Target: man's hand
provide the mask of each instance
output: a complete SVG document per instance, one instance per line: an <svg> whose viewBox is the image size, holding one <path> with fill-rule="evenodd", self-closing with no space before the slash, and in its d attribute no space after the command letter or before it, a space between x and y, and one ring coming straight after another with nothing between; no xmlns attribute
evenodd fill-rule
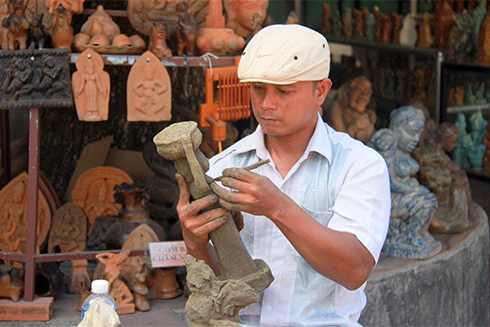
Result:
<svg viewBox="0 0 490 327"><path fill-rule="evenodd" d="M176 178L178 182L180 190L180 197L177 206L177 210L182 228L183 237L190 254L196 250L199 251L199 248L204 247L209 240L208 234L220 226L225 222L229 212L225 209L220 207L200 213L203 210L214 204L218 201L218 196L211 194L200 199L194 201L190 204L190 193L186 182L182 175L176 173Z"/></svg>
<svg viewBox="0 0 490 327"><path fill-rule="evenodd" d="M287 210L288 205L295 203L289 197L282 192L265 176L239 168L230 168L224 170L221 180L222 185L236 191L229 191L219 186L215 183L210 184L211 189L220 197L219 202L222 206L231 211L242 211L258 216L263 215L274 221L275 216Z"/></svg>

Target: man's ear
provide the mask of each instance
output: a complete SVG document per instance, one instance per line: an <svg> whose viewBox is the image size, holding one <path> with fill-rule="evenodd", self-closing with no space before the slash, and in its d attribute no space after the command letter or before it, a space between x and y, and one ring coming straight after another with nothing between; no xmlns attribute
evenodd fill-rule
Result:
<svg viewBox="0 0 490 327"><path fill-rule="evenodd" d="M318 105L321 106L324 102L325 98L327 97L328 93L330 90L332 85L332 81L330 79L326 78L325 79L318 81L316 87L315 93L317 100Z"/></svg>

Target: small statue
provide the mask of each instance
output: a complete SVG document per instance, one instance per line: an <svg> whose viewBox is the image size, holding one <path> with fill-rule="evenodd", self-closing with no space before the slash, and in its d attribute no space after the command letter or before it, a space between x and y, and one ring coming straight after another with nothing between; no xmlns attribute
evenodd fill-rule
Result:
<svg viewBox="0 0 490 327"><path fill-rule="evenodd" d="M413 151L412 156L416 159L420 166L419 176L421 183L431 190L438 198L438 208L434 216L431 221L431 225L429 231L433 233L459 233L470 228L472 225L468 218L470 212L469 208L473 206L468 178L465 172L455 163L450 158L446 153L452 151L457 141L459 134L458 128L454 124L446 122L440 125L432 136L432 139L426 147L419 147Z"/></svg>
<svg viewBox="0 0 490 327"><path fill-rule="evenodd" d="M449 38L448 36L450 28L454 23L455 19L455 15L448 1L441 1L441 4L436 7L436 11L434 14L435 43L436 48L441 49L447 49L448 45L447 42Z"/></svg>
<svg viewBox="0 0 490 327"><path fill-rule="evenodd" d="M391 26L392 30L391 41L392 44L400 44L400 34L402 26L402 20L400 15L394 12L390 12L391 22Z"/></svg>
<svg viewBox="0 0 490 327"><path fill-rule="evenodd" d="M392 201L392 205L389 230L382 254L392 256L416 259L427 259L439 253L442 248L441 243L433 238L428 231L431 220L435 213L437 206L437 197L417 181L414 177L419 170L419 164L411 157L411 153L419 143L419 137L423 130L425 117L422 110L409 106L405 106L391 112L389 129L382 129L375 133L370 141L370 145L381 153L387 162L390 177Z"/></svg>
<svg viewBox="0 0 490 327"><path fill-rule="evenodd" d="M365 22L365 34L368 39L372 41L374 40L374 29L375 19L374 14L370 12L368 8L365 5L362 10Z"/></svg>
<svg viewBox="0 0 490 327"><path fill-rule="evenodd" d="M473 27L473 44L476 45L478 44L479 34L481 30L481 25L485 19L485 17L487 14L487 1L485 0L479 0L477 5L471 13L471 18L472 16L474 24Z"/></svg>
<svg viewBox="0 0 490 327"><path fill-rule="evenodd" d="M327 2L322 4L323 8L322 21L322 25L320 29L321 33L326 36L330 35L332 31L332 16L330 10L330 6Z"/></svg>
<svg viewBox="0 0 490 327"><path fill-rule="evenodd" d="M224 2L227 18L226 27L231 29L239 36L245 39L252 32L253 19L253 15L257 13L260 17L260 25L261 27L266 18L266 14L270 0L225 0Z"/></svg>
<svg viewBox="0 0 490 327"><path fill-rule="evenodd" d="M52 24L51 37L53 45L56 48L66 49L71 53L71 47L74 39L73 30L70 24L72 13L61 5L53 12L52 20Z"/></svg>
<svg viewBox="0 0 490 327"><path fill-rule="evenodd" d="M3 27L8 29L7 35L8 45L8 50L17 50L15 49L23 50L27 49L27 43L29 36L29 32L30 24L25 15L26 6L23 0L10 0L10 5L12 6L13 12L9 17L3 19L1 23Z"/></svg>
<svg viewBox="0 0 490 327"><path fill-rule="evenodd" d="M355 22L355 26L353 35L353 39L364 39L365 35L365 24L364 15L362 11L353 8L352 12L352 16Z"/></svg>
<svg viewBox="0 0 490 327"><path fill-rule="evenodd" d="M487 173L485 174L490 174L490 124L487 124L486 131L486 133L483 139L483 144L485 145L486 149L482 161L482 172Z"/></svg>
<svg viewBox="0 0 490 327"><path fill-rule="evenodd" d="M120 276L123 264L129 256L132 251L128 249L119 253L100 253L95 256L105 267L104 271L109 283L109 293L114 299L116 301L118 314L126 314L135 312L135 305L133 302L134 297Z"/></svg>
<svg viewBox="0 0 490 327"><path fill-rule="evenodd" d="M195 44L197 35L198 25L197 19L188 13L188 6L186 2L181 2L177 7L178 14L179 20L179 28L177 29L178 47L177 52L179 56L184 55L184 49L187 55L193 56L195 52Z"/></svg>
<svg viewBox="0 0 490 327"><path fill-rule="evenodd" d="M386 14L378 10L374 10L373 13L376 20L376 22L374 26L375 36L374 41L384 43L390 43L391 37L391 30L390 17Z"/></svg>
<svg viewBox="0 0 490 327"><path fill-rule="evenodd" d="M368 142L375 131L374 126L376 119L376 114L371 110L367 108L371 98L372 92L372 83L364 76L353 79L340 87L331 110L330 116L331 126L338 131L347 133L352 137L366 143Z"/></svg>
<svg viewBox="0 0 490 327"><path fill-rule="evenodd" d="M149 45L148 50L154 53L160 60L165 57L169 58L172 57L172 53L166 42L167 34L167 28L165 23L154 23L151 32L149 39Z"/></svg>
<svg viewBox="0 0 490 327"><path fill-rule="evenodd" d="M47 29L43 26L43 20L44 14L40 13L38 14L34 13L33 15L29 32L30 41L29 42L29 49L41 49L45 48L48 44L49 37L49 33Z"/></svg>
<svg viewBox="0 0 490 327"><path fill-rule="evenodd" d="M10 298L12 301L17 302L19 301L22 295L24 290L23 273L21 269L8 265L2 264L0 266L0 298Z"/></svg>
<svg viewBox="0 0 490 327"><path fill-rule="evenodd" d="M422 20L418 22L418 32L417 47L426 48L430 48L434 42L434 39L430 22L430 13L426 12L422 15Z"/></svg>
<svg viewBox="0 0 490 327"><path fill-rule="evenodd" d="M463 169L467 169L471 167L470 161L465 145L467 139L471 140L471 138L468 134L466 128L467 128L466 117L464 113L459 113L455 122L455 124L459 131L459 136L454 148L451 153L451 156L454 162L459 165Z"/></svg>
<svg viewBox="0 0 490 327"><path fill-rule="evenodd" d="M476 61L477 64L484 65L490 65L490 12L487 12L484 17L481 23L478 35L476 46L478 54L478 58Z"/></svg>
<svg viewBox="0 0 490 327"><path fill-rule="evenodd" d="M416 21L414 17L410 14L407 14L403 19L403 25L400 31L399 44L407 46L415 46L417 42L418 35L417 34L416 25Z"/></svg>
<svg viewBox="0 0 490 327"><path fill-rule="evenodd" d="M110 194L108 186L106 180L101 180L98 186L96 195L93 200L87 203L84 209L88 219L88 227L89 225L88 233L90 234L94 225L95 221L98 216L103 216L109 214L117 214L119 210L110 202L112 202L109 198Z"/></svg>
<svg viewBox="0 0 490 327"><path fill-rule="evenodd" d="M456 14L455 19L456 23L452 25L449 31L449 37L448 46L447 57L458 62L463 62L472 57L475 47L472 37L474 22L472 18L465 9L460 14Z"/></svg>
<svg viewBox="0 0 490 327"><path fill-rule="evenodd" d="M333 9L332 12L332 20L331 18L332 25L331 23L332 29L332 35L336 37L341 37L342 35L342 22L340 18L340 14L339 10L335 9Z"/></svg>
<svg viewBox="0 0 490 327"><path fill-rule="evenodd" d="M353 38L353 31L352 16L351 9L347 7L348 8L344 8L344 11L342 15L343 33L344 38L349 39Z"/></svg>

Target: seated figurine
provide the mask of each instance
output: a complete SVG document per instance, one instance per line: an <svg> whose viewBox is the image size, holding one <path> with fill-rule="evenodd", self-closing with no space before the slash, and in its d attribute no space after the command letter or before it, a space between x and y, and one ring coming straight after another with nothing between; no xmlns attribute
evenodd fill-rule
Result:
<svg viewBox="0 0 490 327"><path fill-rule="evenodd" d="M372 83L365 77L361 76L353 79L340 87L330 113L330 124L335 130L348 133L352 137L365 143L367 143L375 132L374 125L376 121L376 114L371 110L367 108L371 98L372 92Z"/></svg>
<svg viewBox="0 0 490 327"><path fill-rule="evenodd" d="M425 259L436 255L441 249L441 244L429 234L428 229L437 207L437 197L417 181L414 177L419 170L419 164L411 157L411 153L418 144L420 135L424 128L424 115L423 111L407 105L391 112L389 129L382 129L374 134L369 144L383 155L387 163L390 176L392 203L390 225L386 241L382 251L383 255L416 259Z"/></svg>
<svg viewBox="0 0 490 327"><path fill-rule="evenodd" d="M470 228L471 224L468 218L470 212L469 208L473 208L468 178L465 172L455 163L450 158L446 153L451 151L454 147L459 135L458 129L454 124L445 122L438 127L428 145L424 147L420 147L414 150L413 156L420 165L420 170L419 174L421 183L430 189L437 197L439 206L431 222L430 231L436 233L458 233Z"/></svg>

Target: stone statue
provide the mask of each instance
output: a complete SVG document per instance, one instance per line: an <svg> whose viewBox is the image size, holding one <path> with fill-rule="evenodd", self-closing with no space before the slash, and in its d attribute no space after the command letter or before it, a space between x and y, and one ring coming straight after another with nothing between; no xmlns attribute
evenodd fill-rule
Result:
<svg viewBox="0 0 490 327"><path fill-rule="evenodd" d="M135 305L133 302L134 297L129 289L120 276L123 265L132 251L128 249L119 253L100 253L95 256L105 267L104 271L109 283L109 293L114 299L116 301L118 314L126 314L135 312Z"/></svg>
<svg viewBox="0 0 490 327"><path fill-rule="evenodd" d="M472 142L467 148L471 163L478 170L482 170L482 160L486 149L483 143L483 138L486 133L486 128L489 122L483 118L481 111L477 111L471 115L469 119L471 128L470 136Z"/></svg>
<svg viewBox="0 0 490 327"><path fill-rule="evenodd" d="M474 24L473 27L473 44L477 46L479 35L480 30L481 32L481 25L487 13L487 1L485 0L479 0L477 5L471 13L471 18L472 16Z"/></svg>
<svg viewBox="0 0 490 327"><path fill-rule="evenodd" d="M454 148L451 153L451 156L454 162L459 165L463 169L467 169L471 167L471 165L467 151L465 148L465 140L471 139L467 132L467 128L466 117L464 113L459 113L455 122L455 124L459 131L459 137L456 143Z"/></svg>
<svg viewBox="0 0 490 327"><path fill-rule="evenodd" d="M108 114L110 83L110 78L108 73L103 70L104 64L102 57L97 53L91 49L87 49L77 58L76 63L77 71L73 74L72 81L72 87L79 120L84 121L102 121L108 119Z"/></svg>
<svg viewBox="0 0 490 327"><path fill-rule="evenodd" d="M459 130L454 124L446 122L440 125L433 135L432 139L426 147L419 147L413 151L412 156L416 159L420 166L419 181L438 197L438 208L434 216L431 221L429 231L433 233L459 233L470 228L472 225L468 219L470 211L469 208L473 206L468 178L465 172L455 163L451 159L446 153L452 151L455 145L459 135Z"/></svg>
<svg viewBox="0 0 490 327"><path fill-rule="evenodd" d="M418 259L427 259L439 253L442 248L441 243L433 238L429 233L428 229L437 207L437 197L424 186L419 184L415 176L419 170L419 164L411 157L411 153L418 144L420 135L423 131L425 118L422 110L409 106L394 109L390 116L390 124L388 129L382 129L375 133L370 141L370 145L381 153L387 162L390 176L392 205L389 230L382 254L390 256Z"/></svg>
<svg viewBox="0 0 490 327"><path fill-rule="evenodd" d="M33 15L29 32L29 49L43 49L49 45L49 33L43 24L43 18L44 14L40 13L38 14L34 13Z"/></svg>
<svg viewBox="0 0 490 327"><path fill-rule="evenodd" d="M375 132L374 127L376 120L376 114L372 110L368 108L372 93L372 83L364 76L353 79L340 87L332 107L330 115L330 122L332 127L338 131L345 132L352 137L361 141L366 144Z"/></svg>
<svg viewBox="0 0 490 327"><path fill-rule="evenodd" d="M368 39L372 41L374 40L374 30L375 18L373 14L369 10L365 5L362 10L365 22L365 34Z"/></svg>
<svg viewBox="0 0 490 327"><path fill-rule="evenodd" d="M426 12L422 15L422 20L418 22L418 33L417 44L416 42L417 47L426 48L430 48L434 42L434 38L430 21L430 13Z"/></svg>
<svg viewBox="0 0 490 327"><path fill-rule="evenodd" d="M8 50L23 50L27 49L27 43L29 36L29 32L30 24L26 17L25 18L26 5L23 0L10 0L10 4L13 10L12 14L2 20L1 24L3 27L8 29L7 35L8 45Z"/></svg>
<svg viewBox="0 0 490 327"><path fill-rule="evenodd" d="M455 23L450 27L449 34L448 48L447 55L448 59L454 60L458 62L463 62L467 60L472 57L475 48L475 44L472 37L474 23L473 19L466 10L464 10L455 16Z"/></svg>
<svg viewBox="0 0 490 327"><path fill-rule="evenodd" d="M417 42L418 36L418 35L416 27L417 23L415 19L411 14L407 14L403 19L402 27L400 31L400 40L399 44L407 46L415 46Z"/></svg>
<svg viewBox="0 0 490 327"><path fill-rule="evenodd" d="M261 26L265 20L269 2L269 0L225 0L224 3L227 16L226 27L234 31L237 35L242 37L245 39L252 32L253 18L253 14L259 14L260 21L258 25Z"/></svg>

